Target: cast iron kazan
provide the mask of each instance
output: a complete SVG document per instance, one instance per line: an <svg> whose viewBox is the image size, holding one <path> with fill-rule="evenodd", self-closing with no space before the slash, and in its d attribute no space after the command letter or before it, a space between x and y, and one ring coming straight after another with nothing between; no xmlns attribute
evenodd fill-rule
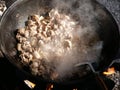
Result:
<svg viewBox="0 0 120 90"><path fill-rule="evenodd" d="M34 77L40 80L44 80L44 78L39 77L31 75L30 72L27 71L26 68L23 67L18 58L16 47L17 42L15 38L15 33L17 29L24 26L24 22L26 21L28 16L32 14L45 14L52 8L51 3L54 0L18 0L10 6L4 14L1 19L0 24L0 47L2 52L7 59L14 65L24 73L29 76L32 77ZM95 12L98 13L98 16L96 16L96 22L98 23L99 27L98 31L97 29L100 38L103 42L103 46L101 54L101 56L98 60L96 68L96 70L101 71L105 69L113 60L117 53L119 48L119 37L120 39L118 27L114 19L111 14L107 11L107 9L100 4L94 0L90 0L92 3ZM73 4L73 8L77 9L77 1L79 1L81 2L85 0L76 0L74 6ZM66 1L67 3L67 0L63 0ZM103 16L106 15L105 17ZM90 61L89 63L91 63Z"/></svg>

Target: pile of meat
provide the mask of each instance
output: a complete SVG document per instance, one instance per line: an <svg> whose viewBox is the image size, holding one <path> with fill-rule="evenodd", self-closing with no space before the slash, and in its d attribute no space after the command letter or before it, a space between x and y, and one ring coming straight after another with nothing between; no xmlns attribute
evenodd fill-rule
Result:
<svg viewBox="0 0 120 90"><path fill-rule="evenodd" d="M57 11L55 16L53 18L52 14L53 12L55 13L55 12L53 9L49 14L48 16L40 16L35 14L28 17L28 21L26 22L26 26L23 28L21 28L19 29L17 34L16 37L19 43L17 44L17 48L20 54L21 55L19 55L22 60L23 63L26 64L30 64L30 66L33 72L32 73L36 75L42 75L46 73L47 71L48 73L52 72L51 68L48 67L54 67L53 63L50 61L55 61L54 59L60 58L60 56L69 50L72 46L72 45L71 41L70 41L72 37L70 36L69 31L65 29L67 27L62 25L65 23L61 21L58 21L54 18L56 17L65 19L63 18L69 19L67 20L71 21L70 18L64 15L61 15L60 17L56 14L59 13ZM74 22L70 22L70 25L74 26ZM72 30L68 25L67 28L71 29ZM49 63L49 65L46 64Z"/></svg>
<svg viewBox="0 0 120 90"><path fill-rule="evenodd" d="M68 15L66 15L62 13L60 14L57 10L53 9L48 13L48 14L43 16L39 15L33 15L29 16L24 28L22 28L18 29L18 31L16 37L18 41L17 48L21 62L25 65L29 65L32 72L32 74L42 76L45 78L48 77L50 77L50 79L54 79L58 77L58 76L62 70L65 72L67 72L63 70L66 68L70 68L73 64L78 63L78 61L83 61L88 59L95 60L96 56L97 58L99 54L101 49L101 42L98 42L99 39L98 38L94 31L91 34L92 30L89 33L89 29L87 32L87 29L83 30L84 33L83 34L79 34L83 32L79 30L81 29L81 27L78 23L78 22L74 20ZM63 74L62 72L61 76Z"/></svg>

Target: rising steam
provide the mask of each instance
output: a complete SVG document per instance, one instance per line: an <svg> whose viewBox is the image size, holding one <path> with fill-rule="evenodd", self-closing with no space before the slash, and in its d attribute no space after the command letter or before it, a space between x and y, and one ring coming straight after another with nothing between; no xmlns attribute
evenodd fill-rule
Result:
<svg viewBox="0 0 120 90"><path fill-rule="evenodd" d="M97 62L97 61L99 58L101 52L102 46L102 40L101 42L97 33L97 29L99 28L97 21L96 22L95 18L97 14L94 10L94 8L91 2L91 0L53 0L52 5L56 8L54 9L60 13L60 14L64 14L68 16L71 20L72 21L67 20L64 16L63 21L64 22L63 24L67 26L66 29L67 32L63 32L65 33L67 33L69 30L69 34L68 35L72 36L72 40L71 41L72 45L72 49L68 50L70 51L63 52L63 54L61 60L58 60L56 64L55 63L56 67L55 69L57 73L58 73L60 77L66 77L71 76L74 71L74 65L78 63L91 62ZM59 47L54 48L57 52L58 48ZM74 22L74 25L71 24L71 22ZM58 40L58 44L59 44L59 40L57 39L55 40ZM61 31L60 29L60 33L63 33ZM54 14L53 16L56 14L54 13L52 14ZM63 35L62 37L64 37Z"/></svg>
<svg viewBox="0 0 120 90"><path fill-rule="evenodd" d="M91 0L51 0L51 4L53 8L52 8L48 14L49 19L45 19L47 22L48 20L47 24L44 20L44 19L40 21L41 22L44 21L43 27L41 23L40 23L42 28L44 27L44 30L39 29L35 31L34 32L35 35L43 39L39 40L37 39L39 38L33 37L38 41L35 41L30 38L29 38L29 42L31 43L30 41L34 41L35 42L31 44L33 44L37 42L40 41L40 43L34 46L38 46L35 48L37 48L35 53L34 54L35 60L33 60L33 64L31 64L32 72L36 75L41 75L46 78L46 77L54 80L57 79L63 79L69 76L70 78L75 71L74 70L75 65L79 63L92 62L97 62L100 56L102 48L103 43L100 39L97 32L99 26L96 20L97 13L95 13ZM39 23L39 18L38 15L36 20ZM47 35L48 30L50 34L51 32L51 37L49 34L47 37ZM40 19L45 17L43 17L41 15ZM52 30L48 28L52 28L54 30ZM36 29L36 27L33 28ZM41 50L39 51L37 51L37 50ZM40 33L35 33L38 32ZM33 33L32 34L34 37Z"/></svg>

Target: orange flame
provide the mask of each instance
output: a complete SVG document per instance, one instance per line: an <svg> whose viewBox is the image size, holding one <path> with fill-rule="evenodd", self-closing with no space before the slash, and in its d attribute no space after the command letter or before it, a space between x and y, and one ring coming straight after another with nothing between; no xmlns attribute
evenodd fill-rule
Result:
<svg viewBox="0 0 120 90"><path fill-rule="evenodd" d="M113 67L109 68L108 67L107 71L104 71L103 74L106 75L110 75L115 73L115 68Z"/></svg>
<svg viewBox="0 0 120 90"><path fill-rule="evenodd" d="M32 89L37 85L32 82L28 80L24 80L24 83L29 87Z"/></svg>
<svg viewBox="0 0 120 90"><path fill-rule="evenodd" d="M46 90L52 90L53 86L53 84L48 84Z"/></svg>

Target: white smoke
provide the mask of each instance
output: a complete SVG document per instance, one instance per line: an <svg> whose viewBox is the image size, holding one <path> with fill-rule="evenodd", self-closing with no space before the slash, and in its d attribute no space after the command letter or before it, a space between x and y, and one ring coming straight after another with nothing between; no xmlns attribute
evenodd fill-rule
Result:
<svg viewBox="0 0 120 90"><path fill-rule="evenodd" d="M57 61L56 67L55 69L59 76L64 77L70 76L74 70L73 68L75 64L85 62L97 62L98 59L100 55L102 47L103 42L99 40L99 37L96 31L99 27L97 21L96 22L95 18L97 14L94 10L94 8L91 2L91 0L52 0L52 4L55 10L58 10L59 13L62 13L69 16L75 23L76 21L76 26L72 32L71 32L74 38L75 37L77 38L81 41L78 41L76 40L77 43L80 43L75 46L75 48L70 52L64 53L63 57L61 58L62 60ZM68 24L69 24L69 22L65 22ZM57 48L54 47L56 51ZM72 41L74 42L76 41ZM92 45L89 45L90 44Z"/></svg>
<svg viewBox="0 0 120 90"><path fill-rule="evenodd" d="M35 62L35 66L37 61L37 63L40 63L37 67L33 68L34 66L34 60L33 63L30 67L32 68L33 73L40 75L44 76L42 77L53 79L53 80L58 79L62 80L66 78L70 77L76 72L75 65L80 63L91 62L98 62L101 52L103 43L100 39L98 34L97 31L99 28L99 26L96 19L97 14L94 9L93 5L94 4L90 2L93 0L51 0L50 5L52 5L52 9L48 12L49 24L50 25L46 24L51 28L53 28L53 30L51 29L47 31L52 31L53 35L49 36L49 38L45 39L47 41L45 41L39 45L35 45L40 48L40 54L43 59L37 59ZM47 0L45 0L46 3ZM48 30L46 29L45 29L46 31Z"/></svg>
<svg viewBox="0 0 120 90"><path fill-rule="evenodd" d="M59 19L61 23L62 26L66 28L57 28L60 30L57 30L58 36L52 41L43 47L43 51L47 52L47 53L46 57L48 58L48 62L54 62L53 66L55 67L55 72L57 72L59 77L66 77L71 76L74 71L74 68L75 64L87 62L97 62L99 58L101 51L103 43L102 40L101 42L97 33L97 28L98 30L99 26L95 18L96 18L97 13L95 11L93 6L91 2L91 0L52 0L53 11L51 11L51 16L56 19L56 18L60 17ZM72 37L73 38L71 42L72 42L72 50L64 51L61 44L61 38L65 38L66 33ZM57 57L55 56L59 56L60 53L62 56L63 57ZM64 31L66 30L67 32Z"/></svg>

